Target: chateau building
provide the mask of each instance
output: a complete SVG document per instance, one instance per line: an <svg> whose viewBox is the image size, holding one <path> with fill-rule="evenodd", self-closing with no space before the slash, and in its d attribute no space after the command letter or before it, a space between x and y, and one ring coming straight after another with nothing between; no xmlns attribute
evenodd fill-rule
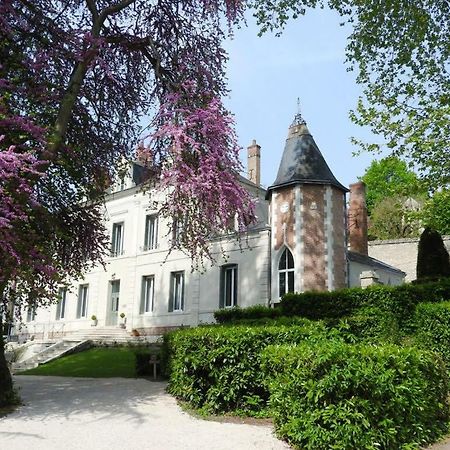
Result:
<svg viewBox="0 0 450 450"><path fill-rule="evenodd" d="M122 322L129 333L135 330L142 335L157 335L173 327L190 326L214 321L213 314L215 310L234 306L275 305L286 291L332 290L350 286L365 286L375 282L394 285L402 283L405 273L367 255L367 213L365 207L364 184L358 181L347 189L333 175L301 116L297 115L289 129L276 180L267 190L260 185L261 147L254 141L248 148L248 178L241 177L240 182L257 201L257 223L250 228L240 248L233 235L223 235L211 241L211 248L218 261L202 273L191 271L191 260L177 249L169 254L169 227L150 206L149 195L141 192L142 167L135 163L131 164L129 175L106 199L106 225L111 237L111 252L105 267L99 265L67 289L61 289L59 303L47 308L28 311L25 324L14 333L41 338L70 335L78 330L90 329L94 315L97 327L116 327ZM349 207L346 206L346 194L350 192ZM154 191L153 200L162 194Z"/></svg>

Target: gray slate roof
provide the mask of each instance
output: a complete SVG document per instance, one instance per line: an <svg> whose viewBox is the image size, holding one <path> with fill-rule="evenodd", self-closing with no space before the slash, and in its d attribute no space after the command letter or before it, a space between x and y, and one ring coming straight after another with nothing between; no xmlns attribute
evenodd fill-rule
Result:
<svg viewBox="0 0 450 450"><path fill-rule="evenodd" d="M349 250L347 253L349 262L350 261L356 262L376 268L378 268L386 270L400 274L404 276L407 274L405 272L395 267L385 263L377 259L371 257L367 255L365 255Z"/></svg>
<svg viewBox="0 0 450 450"><path fill-rule="evenodd" d="M276 179L273 185L268 188L268 197L273 189L295 184L311 184L332 185L345 192L349 190L341 184L335 177L331 171L313 138L304 122L299 123L296 119L292 125L291 125Z"/></svg>

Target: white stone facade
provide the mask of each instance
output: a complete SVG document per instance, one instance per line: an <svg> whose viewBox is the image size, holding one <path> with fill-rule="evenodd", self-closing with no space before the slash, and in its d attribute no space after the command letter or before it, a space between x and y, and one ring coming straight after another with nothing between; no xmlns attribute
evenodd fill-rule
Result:
<svg viewBox="0 0 450 450"><path fill-rule="evenodd" d="M193 326L214 321L213 313L221 307L263 305L272 305L280 301L280 291L329 290L349 286L360 286L360 275L366 271L373 271L382 284L400 284L403 280L403 273L374 259L347 251L345 193L346 189L333 178L331 183L314 180L295 181L286 186L282 184L271 186L268 191L241 176L240 182L257 201L257 222L242 239L239 247L234 235L225 235L211 241L212 253L217 256L216 264L206 267L203 273L192 271L191 260L180 251L172 251L169 255L170 225L157 217L157 212L150 209L150 197L153 201L163 194L157 192L143 193L136 184L141 166L133 164L127 178L115 186L115 191L106 198L105 218L107 230L111 238L111 256L106 259L105 266L98 265L81 280L76 280L64 294L64 302L37 310L35 314L24 312L25 324L13 332L39 338L61 337L93 326L92 315L96 318L95 326L100 328L124 325L129 333L137 331L141 335L158 335L172 327ZM259 158L259 146L255 142L249 149ZM280 261L284 256L289 267L281 268ZM254 164L254 171L259 171L259 159ZM290 134L295 137L297 128L290 128ZM253 174L253 180L259 180L259 174Z"/></svg>

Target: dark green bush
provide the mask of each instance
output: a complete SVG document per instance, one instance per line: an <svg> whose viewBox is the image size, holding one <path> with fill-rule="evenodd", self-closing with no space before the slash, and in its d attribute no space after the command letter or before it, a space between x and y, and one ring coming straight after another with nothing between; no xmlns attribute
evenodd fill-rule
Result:
<svg viewBox="0 0 450 450"><path fill-rule="evenodd" d="M377 347L366 345L350 345L332 340L303 344L296 346L269 346L262 353L262 372L269 378L270 406L278 435L298 447L306 450L327 449L388 449L392 450L417 448L422 444L433 441L444 432L449 415L447 402L448 386L445 368L439 357L432 353L412 348L401 348L389 345Z"/></svg>
<svg viewBox="0 0 450 450"><path fill-rule="evenodd" d="M220 309L214 312L214 317L217 323L226 323L235 322L239 320L270 318L275 318L280 316L281 314L279 310L262 305L256 305L246 308L236 307L230 308L226 308Z"/></svg>
<svg viewBox="0 0 450 450"><path fill-rule="evenodd" d="M444 302L442 303L423 303L418 305L416 309L416 321L417 329L415 341L418 346L434 351L440 354L449 370L450 370L450 302Z"/></svg>
<svg viewBox="0 0 450 450"><path fill-rule="evenodd" d="M202 327L172 332L165 336L163 351L169 378L169 392L177 397L186 401L193 407L202 408L209 412L223 412L237 410L256 412L264 409L268 398L268 391L263 381L265 377L259 368L261 350L268 345L278 343L296 343L304 341L314 341L324 337L327 333L321 322L309 323L302 326L265 326L261 327L235 326L222 326Z"/></svg>
<svg viewBox="0 0 450 450"><path fill-rule="evenodd" d="M345 341L349 342L386 343L398 344L401 339L398 322L395 316L392 312L373 306L369 306L360 308L353 314L341 320L337 327Z"/></svg>
<svg viewBox="0 0 450 450"><path fill-rule="evenodd" d="M426 227L421 234L418 246L417 267L416 271L418 280L425 280L433 278L450 277L450 264L449 255L443 242L441 235L436 230Z"/></svg>
<svg viewBox="0 0 450 450"><path fill-rule="evenodd" d="M366 289L356 288L346 289L330 292L319 292L289 293L284 296L280 304L281 314L287 316L300 316L315 320L334 320L353 315L361 308L370 307L376 307L393 313L402 331L411 332L414 328L414 313L416 305L423 302L438 302L450 300L450 278L438 282L422 284L406 284L394 287L386 286L374 286Z"/></svg>

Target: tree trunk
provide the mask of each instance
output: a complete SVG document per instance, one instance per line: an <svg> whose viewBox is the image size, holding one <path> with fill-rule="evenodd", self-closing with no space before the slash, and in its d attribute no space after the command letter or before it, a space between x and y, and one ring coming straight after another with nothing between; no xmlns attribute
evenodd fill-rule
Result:
<svg viewBox="0 0 450 450"><path fill-rule="evenodd" d="M14 402L14 396L12 378L6 361L5 354L5 344L3 338L3 326L2 317L0 314L0 407L7 406Z"/></svg>

